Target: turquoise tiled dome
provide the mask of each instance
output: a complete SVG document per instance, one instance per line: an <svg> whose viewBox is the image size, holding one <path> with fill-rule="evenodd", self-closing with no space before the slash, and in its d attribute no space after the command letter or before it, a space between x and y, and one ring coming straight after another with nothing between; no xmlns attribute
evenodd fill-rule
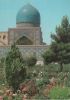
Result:
<svg viewBox="0 0 70 100"><path fill-rule="evenodd" d="M26 5L20 9L20 10L17 15L16 20L17 25L18 24L21 23L30 23L36 26L39 26L40 24L40 15L36 8L35 9L32 5L28 4Z"/></svg>

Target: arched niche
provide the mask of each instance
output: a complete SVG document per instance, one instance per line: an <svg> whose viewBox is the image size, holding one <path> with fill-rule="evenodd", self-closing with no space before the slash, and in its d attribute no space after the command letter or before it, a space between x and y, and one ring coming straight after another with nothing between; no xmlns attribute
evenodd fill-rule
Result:
<svg viewBox="0 0 70 100"><path fill-rule="evenodd" d="M20 38L16 41L17 46L18 45L32 45L33 43L31 40L24 36Z"/></svg>

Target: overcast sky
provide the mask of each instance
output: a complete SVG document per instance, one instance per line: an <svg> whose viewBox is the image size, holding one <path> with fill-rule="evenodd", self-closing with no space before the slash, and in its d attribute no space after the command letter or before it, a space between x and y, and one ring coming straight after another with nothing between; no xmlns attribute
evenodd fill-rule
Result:
<svg viewBox="0 0 70 100"><path fill-rule="evenodd" d="M33 6L39 10L41 17L41 25L43 36L43 41L47 43L48 45L51 41L50 35L52 31L54 34L56 26L57 25L59 25L63 16L67 15L69 18L70 20L70 0L0 0L0 31L7 31L9 27L10 28L16 27L16 17L17 13L21 7L22 7L26 4L29 3L33 5Z"/></svg>

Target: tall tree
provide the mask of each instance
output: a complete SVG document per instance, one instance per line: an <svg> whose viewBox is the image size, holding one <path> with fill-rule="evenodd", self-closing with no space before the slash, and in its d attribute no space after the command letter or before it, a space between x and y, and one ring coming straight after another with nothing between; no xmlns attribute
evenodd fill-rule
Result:
<svg viewBox="0 0 70 100"><path fill-rule="evenodd" d="M19 86L19 84L23 81L24 81L26 74L26 68L24 68L24 61L20 52L18 48L18 46L17 48L15 44L11 46L11 50L10 51L7 55L5 62L6 66L6 78L9 85L10 86L12 86L15 92L18 88Z"/></svg>
<svg viewBox="0 0 70 100"><path fill-rule="evenodd" d="M50 60L52 61L49 62L58 62L60 65L60 71L64 70L63 69L63 64L67 64L70 63L70 26L69 21L67 16L64 16L62 20L61 25L60 24L57 28L56 26L56 34L53 34L51 35L52 41L50 48L50 52L51 52L53 53L51 54L52 53L47 54L49 53L47 52L46 51L47 55L45 55L44 53L44 58L46 62L49 61L45 58L47 58L47 56L48 55L50 55L50 57L54 58ZM49 59L51 58L48 57L48 58Z"/></svg>

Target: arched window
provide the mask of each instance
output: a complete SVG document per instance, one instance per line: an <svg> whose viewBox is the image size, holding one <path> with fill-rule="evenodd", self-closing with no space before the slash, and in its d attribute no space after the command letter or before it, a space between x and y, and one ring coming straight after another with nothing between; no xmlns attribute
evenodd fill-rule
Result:
<svg viewBox="0 0 70 100"><path fill-rule="evenodd" d="M3 35L3 39L7 38L5 37L7 36Z"/></svg>

